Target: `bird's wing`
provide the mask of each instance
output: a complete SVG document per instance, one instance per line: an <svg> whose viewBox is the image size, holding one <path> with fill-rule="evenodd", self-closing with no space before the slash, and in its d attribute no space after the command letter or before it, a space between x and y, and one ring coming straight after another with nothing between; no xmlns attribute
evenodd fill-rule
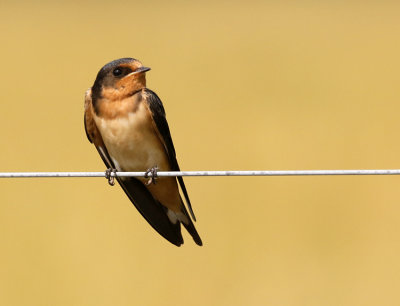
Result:
<svg viewBox="0 0 400 306"><path fill-rule="evenodd" d="M183 243L183 240L180 227L180 223L173 224L169 219L166 213L166 209L155 199L141 181L133 177L125 178L116 177L119 183L131 201L146 220L159 234L172 243L179 246ZM86 134L90 142L94 144L102 159L108 168L115 168L115 166L107 151L100 133L93 118L93 109L90 89L86 92L85 99L85 110L84 121Z"/></svg>
<svg viewBox="0 0 400 306"><path fill-rule="evenodd" d="M171 167L173 171L180 171L180 169L176 158L176 154L173 142L171 136L168 124L166 118L165 110L161 101L157 94L152 91L148 89L144 89L147 101L152 115L153 121L155 125L155 129L157 132L160 139L163 144L168 156ZM191 215L194 221L196 220L186 188L182 177L177 177L179 183L185 198L188 207Z"/></svg>

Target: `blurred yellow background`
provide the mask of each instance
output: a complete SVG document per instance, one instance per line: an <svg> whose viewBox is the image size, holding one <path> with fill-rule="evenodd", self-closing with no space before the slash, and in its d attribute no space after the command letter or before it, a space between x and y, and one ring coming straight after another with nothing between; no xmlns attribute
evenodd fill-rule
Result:
<svg viewBox="0 0 400 306"><path fill-rule="evenodd" d="M354 169L400 168L399 118L400 24L399 3L382 1L222 1L171 1L70 1L66 3L1 1L0 6L1 56L0 91L0 171L104 171L104 166L93 146L87 141L83 126L83 99L85 90L93 84L97 72L106 63L119 57L136 57L152 69L147 75L148 86L163 99L181 168L185 170L219 170ZM179 249L159 236L138 213L119 187L110 188L103 178L49 179L0 179L0 305L400 305L400 176L347 177L252 177L185 178L198 220L196 225L205 245L199 248L185 232L185 244Z"/></svg>

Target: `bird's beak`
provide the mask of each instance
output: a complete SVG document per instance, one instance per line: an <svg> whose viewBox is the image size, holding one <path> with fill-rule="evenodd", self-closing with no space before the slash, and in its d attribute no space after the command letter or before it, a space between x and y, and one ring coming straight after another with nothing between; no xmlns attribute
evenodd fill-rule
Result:
<svg viewBox="0 0 400 306"><path fill-rule="evenodd" d="M134 72L132 72L129 74L125 76L125 78L131 76L138 74L143 73L152 69L148 67L141 67L137 68Z"/></svg>
<svg viewBox="0 0 400 306"><path fill-rule="evenodd" d="M147 67L141 67L137 69L133 72L136 74L136 73L140 73L145 72L151 70L151 68Z"/></svg>

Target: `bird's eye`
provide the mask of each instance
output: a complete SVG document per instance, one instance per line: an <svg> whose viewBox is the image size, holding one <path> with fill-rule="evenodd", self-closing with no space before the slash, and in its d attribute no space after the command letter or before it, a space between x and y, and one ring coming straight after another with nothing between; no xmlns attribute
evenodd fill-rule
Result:
<svg viewBox="0 0 400 306"><path fill-rule="evenodd" d="M116 76L120 76L122 73L122 69L118 68L117 68L113 70L113 75Z"/></svg>

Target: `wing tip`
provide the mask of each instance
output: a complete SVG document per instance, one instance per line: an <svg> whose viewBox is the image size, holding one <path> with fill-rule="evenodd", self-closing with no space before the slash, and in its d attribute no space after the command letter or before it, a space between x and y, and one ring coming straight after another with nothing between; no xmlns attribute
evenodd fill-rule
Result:
<svg viewBox="0 0 400 306"><path fill-rule="evenodd" d="M198 246L203 246L203 243L200 237L198 237L199 239L198 240L194 238L193 239Z"/></svg>
<svg viewBox="0 0 400 306"><path fill-rule="evenodd" d="M139 212L152 227L157 232L164 238L171 243L177 246L182 245L184 241L181 232L180 222L172 223L169 219L162 204L155 200L151 194L141 181L134 178L131 178L127 180L123 180L116 178L124 191Z"/></svg>
<svg viewBox="0 0 400 306"><path fill-rule="evenodd" d="M180 246L184 244L184 242L182 238L180 240L176 240L170 239L168 236L168 238L162 235L167 241L178 247L182 247Z"/></svg>
<svg viewBox="0 0 400 306"><path fill-rule="evenodd" d="M189 224L185 224L183 221L182 223L186 229L192 237L194 241L198 246L202 246L203 244L202 240L199 235L194 225L190 219Z"/></svg>

